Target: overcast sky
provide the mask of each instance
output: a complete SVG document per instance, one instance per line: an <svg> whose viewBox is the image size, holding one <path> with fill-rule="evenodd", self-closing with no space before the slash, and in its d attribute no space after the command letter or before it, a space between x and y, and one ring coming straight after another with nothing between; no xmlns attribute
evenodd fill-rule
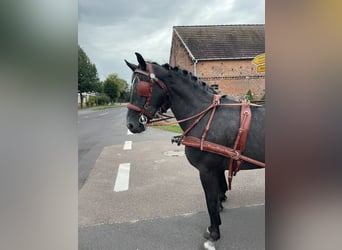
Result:
<svg viewBox="0 0 342 250"><path fill-rule="evenodd" d="M136 63L136 58L133 52L138 52L142 54L144 58L157 62L161 64L168 63L170 53L172 29L173 26L188 25L218 25L241 24L265 24L265 0L174 0L170 1L154 0L78 0L79 9L78 26L78 43L86 53L90 59L96 66L101 80L105 80L109 74L114 73L129 83L131 78L131 71L124 62L124 58L131 62Z"/></svg>

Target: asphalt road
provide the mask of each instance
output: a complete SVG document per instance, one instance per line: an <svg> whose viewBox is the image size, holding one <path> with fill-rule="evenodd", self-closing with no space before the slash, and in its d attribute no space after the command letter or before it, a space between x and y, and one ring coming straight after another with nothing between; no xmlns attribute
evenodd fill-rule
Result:
<svg viewBox="0 0 342 250"><path fill-rule="evenodd" d="M184 155L184 148L170 143L170 139L174 134L151 128L141 134L128 134L125 125L126 108L116 108L94 112L83 111L79 113L79 250L94 249L140 249L201 249L205 240L202 235L209 222L204 197L197 170L188 163ZM221 239L215 244L217 249L265 249L264 234L265 230L264 221L264 170L241 171L233 180L233 190L229 192L228 201L224 204L225 208L222 214ZM127 190L115 191L120 174L122 164L129 164L129 170L128 175L123 175L128 179Z"/></svg>
<svg viewBox="0 0 342 250"><path fill-rule="evenodd" d="M100 111L94 111L87 109L78 111L78 188L81 189L89 174L95 165L96 159L98 158L104 147L115 145L121 145L125 141L127 133L126 122L126 107L124 106L121 108L113 108ZM150 131L136 136L134 140L139 141L146 140L150 138L162 138L168 141L171 137L169 135L158 130L155 130L155 133L150 134Z"/></svg>

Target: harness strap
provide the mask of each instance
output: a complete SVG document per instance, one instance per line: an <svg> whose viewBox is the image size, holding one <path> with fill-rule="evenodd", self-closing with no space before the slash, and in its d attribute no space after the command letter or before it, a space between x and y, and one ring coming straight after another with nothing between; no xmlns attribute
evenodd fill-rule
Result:
<svg viewBox="0 0 342 250"><path fill-rule="evenodd" d="M137 106L130 103L128 105L127 103L127 108L141 113L142 114L146 115L149 119L152 119L153 118L151 114L144 108L141 108Z"/></svg>
<svg viewBox="0 0 342 250"><path fill-rule="evenodd" d="M245 147L251 120L251 112L249 104L245 101L243 102L242 102L240 118L240 127L235 141L233 150L239 153L240 154L242 153ZM228 180L228 187L230 191L231 189L231 183L233 178L240 169L242 164L242 160L241 159L237 159L231 158L229 165Z"/></svg>
<svg viewBox="0 0 342 250"><path fill-rule="evenodd" d="M212 105L213 105L213 109L207 124L201 138L201 150L203 150L203 143L206 137L207 133L209 129L214 116L216 111L216 109L220 102L220 97L219 95L215 95L214 98Z"/></svg>
<svg viewBox="0 0 342 250"><path fill-rule="evenodd" d="M265 168L265 163L258 161L243 155L229 147L225 146L215 143L207 141L204 141L203 146L203 150L206 151L226 157L231 158L240 159L263 168ZM200 139L197 138L192 136L187 136L183 139L182 143L183 145L192 147L196 148L200 148Z"/></svg>
<svg viewBox="0 0 342 250"><path fill-rule="evenodd" d="M151 120L151 124L146 124L146 126L152 126L165 125L169 125L178 124L187 121L197 118L187 129L181 136L181 138L182 138L201 120L208 111L210 111L213 107L218 105L213 102L212 104L205 109L199 113L192 116L188 117L184 119L174 121L170 122L162 123L159 124L152 121ZM213 98L220 98L220 96L216 95L218 96ZM174 117L170 117L170 119L172 118Z"/></svg>
<svg viewBox="0 0 342 250"><path fill-rule="evenodd" d="M147 64L148 72L150 73L149 76L152 81L153 82L157 83L162 90L163 90L166 95L169 95L166 85L158 78L154 76L152 64Z"/></svg>

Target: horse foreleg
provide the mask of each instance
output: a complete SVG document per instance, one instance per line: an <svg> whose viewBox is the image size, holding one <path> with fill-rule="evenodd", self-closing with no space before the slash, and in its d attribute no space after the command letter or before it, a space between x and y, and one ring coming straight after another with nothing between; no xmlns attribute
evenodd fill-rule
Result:
<svg viewBox="0 0 342 250"><path fill-rule="evenodd" d="M218 176L214 173L212 172L208 173L204 173L200 172L200 177L202 185L205 195L207 206L208 211L210 219L210 225L207 230L208 232L204 234L205 238L209 238L214 241L218 240L220 238L220 234L219 225L221 225L221 220L219 212L219 193Z"/></svg>
<svg viewBox="0 0 342 250"><path fill-rule="evenodd" d="M227 199L226 193L228 189L228 188L225 176L225 172L224 170L218 174L218 176L219 182L218 180L219 186L219 197L220 207L220 211L222 211L224 207L223 208L222 202L225 202Z"/></svg>

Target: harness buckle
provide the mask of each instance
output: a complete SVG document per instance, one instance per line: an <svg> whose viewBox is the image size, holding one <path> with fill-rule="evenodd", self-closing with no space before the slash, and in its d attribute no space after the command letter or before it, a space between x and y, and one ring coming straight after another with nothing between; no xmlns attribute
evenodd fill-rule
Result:
<svg viewBox="0 0 342 250"><path fill-rule="evenodd" d="M213 104L218 105L220 104L220 100L221 96L219 95L214 95Z"/></svg>

